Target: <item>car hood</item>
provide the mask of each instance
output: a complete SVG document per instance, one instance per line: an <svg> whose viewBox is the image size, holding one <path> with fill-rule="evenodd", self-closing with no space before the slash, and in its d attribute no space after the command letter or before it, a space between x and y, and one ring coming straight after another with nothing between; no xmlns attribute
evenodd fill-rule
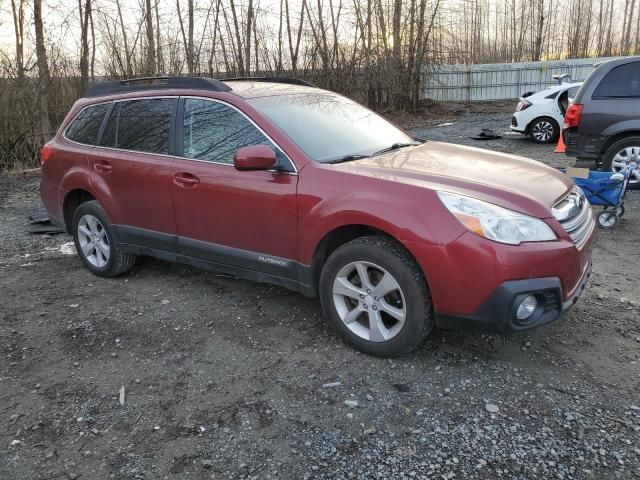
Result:
<svg viewBox="0 0 640 480"><path fill-rule="evenodd" d="M445 143L429 141L417 147L402 149L386 154L355 161L338 164L331 166L342 171L426 188L435 191L446 191L474 197L523 213L541 218L552 217L550 208L562 197L566 194L573 184L572 180L564 174L539 162L522 157L481 149Z"/></svg>

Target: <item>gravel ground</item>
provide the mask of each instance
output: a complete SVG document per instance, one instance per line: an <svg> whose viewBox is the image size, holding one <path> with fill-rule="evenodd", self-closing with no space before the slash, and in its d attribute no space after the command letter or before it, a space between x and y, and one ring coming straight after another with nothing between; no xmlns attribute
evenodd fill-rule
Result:
<svg viewBox="0 0 640 480"><path fill-rule="evenodd" d="M436 330L416 352L398 359L382 360L359 354L341 342L325 324L317 301L274 287L241 281L145 258L127 277L106 280L92 276L73 254L68 235L28 235L25 218L38 196L38 177L0 176L0 479L176 479L301 478L578 479L640 478L640 341L638 251L640 193L629 193L626 215L615 231L601 232L594 254L594 272L589 286L578 304L559 322L518 336L497 336ZM556 165L566 165L568 160L519 136L505 135L501 141L476 142L467 138L482 127L507 132L508 113L462 114L452 119L453 125L416 129L423 136L522 154Z"/></svg>

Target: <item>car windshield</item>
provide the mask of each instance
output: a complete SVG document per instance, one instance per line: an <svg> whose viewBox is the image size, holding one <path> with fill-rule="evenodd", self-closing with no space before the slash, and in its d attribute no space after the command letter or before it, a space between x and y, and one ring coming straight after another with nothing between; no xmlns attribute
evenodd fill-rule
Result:
<svg viewBox="0 0 640 480"><path fill-rule="evenodd" d="M351 160L371 155L393 147L397 148L406 144L414 144L415 140L385 119L368 109L342 96L325 93L252 98L248 100L250 104L269 119L302 150L313 160L326 163L342 160Z"/></svg>

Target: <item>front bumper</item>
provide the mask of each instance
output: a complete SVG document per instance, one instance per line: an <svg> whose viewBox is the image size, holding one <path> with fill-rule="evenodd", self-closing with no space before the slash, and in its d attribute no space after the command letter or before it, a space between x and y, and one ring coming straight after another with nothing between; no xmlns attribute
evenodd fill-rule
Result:
<svg viewBox="0 0 640 480"><path fill-rule="evenodd" d="M570 296L563 302L563 293L561 280L556 277L536 278L532 279L509 281L502 283L474 314L463 316L435 313L435 322L438 327L448 329L464 329L479 330L503 333L508 333L526 330L550 323L559 318L576 303L584 290L591 273L591 261L586 266L582 276ZM536 309L530 317L522 321L517 319L516 312L521 300L530 295L534 295L538 301Z"/></svg>

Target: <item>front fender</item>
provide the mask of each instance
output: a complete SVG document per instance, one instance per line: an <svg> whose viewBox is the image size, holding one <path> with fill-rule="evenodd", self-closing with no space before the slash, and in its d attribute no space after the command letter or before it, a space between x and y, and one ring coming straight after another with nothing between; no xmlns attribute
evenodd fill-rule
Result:
<svg viewBox="0 0 640 480"><path fill-rule="evenodd" d="M299 192L299 214L300 262L310 264L317 247L325 236L338 228L352 225L367 226L384 232L402 243L408 242L432 244L446 244L454 240L464 233L465 229L442 205L435 192L407 185L390 183L367 177L358 177L355 181L368 183L357 188L350 182L342 182L338 185L321 181L301 185ZM317 188L324 191L319 194L310 195L306 188Z"/></svg>

